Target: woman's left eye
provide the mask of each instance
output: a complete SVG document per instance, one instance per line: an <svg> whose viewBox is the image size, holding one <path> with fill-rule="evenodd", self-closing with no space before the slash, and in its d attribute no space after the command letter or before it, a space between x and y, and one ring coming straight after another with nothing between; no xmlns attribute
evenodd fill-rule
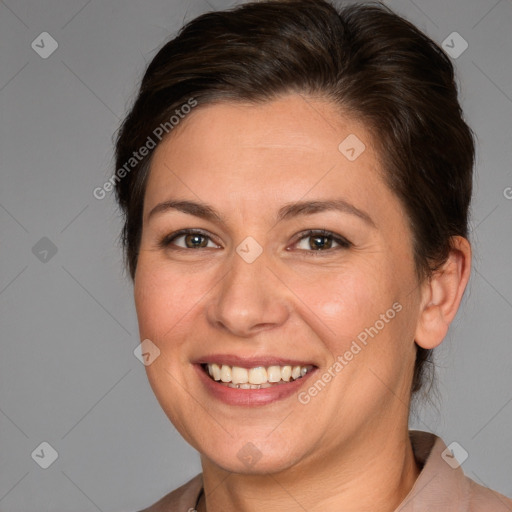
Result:
<svg viewBox="0 0 512 512"><path fill-rule="evenodd" d="M295 247L300 250L313 251L325 251L340 248L347 248L351 246L351 243L342 237L331 232L321 230L319 231L311 231L302 234L300 239L295 243Z"/></svg>

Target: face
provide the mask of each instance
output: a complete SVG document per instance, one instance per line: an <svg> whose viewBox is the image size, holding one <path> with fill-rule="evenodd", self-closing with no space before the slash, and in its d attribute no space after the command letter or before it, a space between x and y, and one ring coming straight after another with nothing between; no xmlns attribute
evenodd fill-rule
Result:
<svg viewBox="0 0 512 512"><path fill-rule="evenodd" d="M413 260L411 233L401 203L383 182L381 166L368 129L328 102L293 94L265 104L220 104L198 107L154 152L145 195L142 236L135 281L135 297L141 340L149 339L161 352L145 370L160 405L182 435L211 463L235 473L262 473L315 464L381 441L401 423L407 425L409 393L415 357L414 334L421 300Z"/></svg>

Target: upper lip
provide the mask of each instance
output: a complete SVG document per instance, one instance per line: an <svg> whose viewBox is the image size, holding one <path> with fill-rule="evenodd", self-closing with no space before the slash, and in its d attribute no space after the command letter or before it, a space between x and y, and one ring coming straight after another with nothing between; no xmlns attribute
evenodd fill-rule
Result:
<svg viewBox="0 0 512 512"><path fill-rule="evenodd" d="M199 358L192 362L196 364L213 364L235 366L245 368L265 367L274 366L317 366L310 361L292 359L274 356L263 356L246 358L230 354L213 354Z"/></svg>

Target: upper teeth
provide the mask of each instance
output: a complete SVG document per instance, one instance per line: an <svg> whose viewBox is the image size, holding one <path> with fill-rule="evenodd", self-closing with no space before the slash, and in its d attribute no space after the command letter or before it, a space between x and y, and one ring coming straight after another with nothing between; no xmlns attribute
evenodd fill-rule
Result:
<svg viewBox="0 0 512 512"><path fill-rule="evenodd" d="M207 364L208 371L210 375L214 380L226 383L241 384L247 383L255 385L269 383L276 383L282 380L286 382L303 376L313 368L310 366L282 366L256 367L248 369L235 366L214 364Z"/></svg>

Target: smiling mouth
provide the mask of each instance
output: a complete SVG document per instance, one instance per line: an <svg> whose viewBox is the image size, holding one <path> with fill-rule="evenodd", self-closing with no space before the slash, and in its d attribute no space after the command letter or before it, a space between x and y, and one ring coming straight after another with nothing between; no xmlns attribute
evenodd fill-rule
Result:
<svg viewBox="0 0 512 512"><path fill-rule="evenodd" d="M299 379L314 370L314 365L294 366L289 365L281 366L277 365L265 367L260 366L249 368L212 363L206 363L201 365L206 374L213 380L220 384L230 388L243 389L262 389L289 383Z"/></svg>

